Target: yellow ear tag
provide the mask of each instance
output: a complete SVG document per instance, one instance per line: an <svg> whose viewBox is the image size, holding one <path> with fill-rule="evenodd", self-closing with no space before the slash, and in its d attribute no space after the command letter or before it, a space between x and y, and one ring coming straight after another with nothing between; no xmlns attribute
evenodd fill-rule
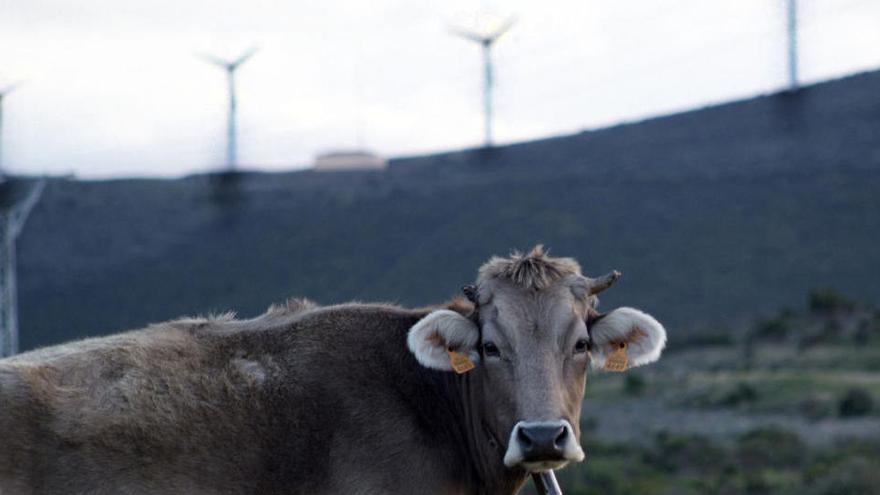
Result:
<svg viewBox="0 0 880 495"><path fill-rule="evenodd" d="M476 367L467 355L448 349L447 350L451 365L454 371L458 374L464 374Z"/></svg>
<svg viewBox="0 0 880 495"><path fill-rule="evenodd" d="M604 366L604 370L615 372L624 372L628 367L628 357L626 352L627 346L626 341L619 344L618 349L609 357L607 359Z"/></svg>

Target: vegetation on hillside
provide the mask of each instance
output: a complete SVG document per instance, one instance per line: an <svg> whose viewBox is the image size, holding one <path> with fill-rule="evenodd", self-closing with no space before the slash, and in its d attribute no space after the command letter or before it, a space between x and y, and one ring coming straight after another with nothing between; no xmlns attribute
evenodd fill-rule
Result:
<svg viewBox="0 0 880 495"><path fill-rule="evenodd" d="M557 475L565 495L731 495L736 494L773 495L873 495L880 491L880 441L848 441L818 448L805 443L794 433L778 428L759 428L730 439L720 439L701 435L658 432L647 444L613 443L596 442L589 445L588 457L584 464L559 471ZM525 493L535 493L530 486Z"/></svg>
<svg viewBox="0 0 880 495"><path fill-rule="evenodd" d="M643 369L631 370L625 374L591 373L584 408L582 444L588 454L585 462L558 472L565 494L678 494L758 494L855 495L880 493L880 385L880 318L875 308L853 302L835 291L823 289L809 293L804 310L781 310L777 315L757 321L735 339L708 338L680 346L674 333L662 361Z"/></svg>

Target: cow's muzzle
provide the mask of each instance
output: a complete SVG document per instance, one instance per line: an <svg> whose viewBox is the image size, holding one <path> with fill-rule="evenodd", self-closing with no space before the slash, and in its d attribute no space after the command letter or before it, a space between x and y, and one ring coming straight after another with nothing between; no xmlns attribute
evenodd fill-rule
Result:
<svg viewBox="0 0 880 495"><path fill-rule="evenodd" d="M507 467L513 467L519 465L532 472L543 471L560 468L571 461L578 462L584 459L585 455L575 436L574 432L569 422L565 420L532 422L520 421L513 428L504 458L504 462Z"/></svg>

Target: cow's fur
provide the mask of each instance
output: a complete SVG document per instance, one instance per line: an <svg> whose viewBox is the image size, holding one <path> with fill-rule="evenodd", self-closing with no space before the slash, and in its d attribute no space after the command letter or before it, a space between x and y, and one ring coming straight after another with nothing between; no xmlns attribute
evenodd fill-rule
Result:
<svg viewBox="0 0 880 495"><path fill-rule="evenodd" d="M544 289L563 278L581 274L581 267L573 258L549 258L542 245L538 245L526 254L515 252L508 257L502 257L494 256L479 269L478 285L485 285L494 280L505 280L525 289L540 290Z"/></svg>
<svg viewBox="0 0 880 495"><path fill-rule="evenodd" d="M464 414L450 394L456 394L451 374L431 371L419 365L405 344L408 330L428 312L385 305L355 304L318 308L298 303L274 308L261 317L242 321L225 316L180 320L106 338L91 339L23 354L0 362L0 490L1 494L86 493L443 493L512 492L525 474L501 479L491 470L502 470L499 465L478 469L474 460L481 448L466 440L478 436L460 416Z"/></svg>

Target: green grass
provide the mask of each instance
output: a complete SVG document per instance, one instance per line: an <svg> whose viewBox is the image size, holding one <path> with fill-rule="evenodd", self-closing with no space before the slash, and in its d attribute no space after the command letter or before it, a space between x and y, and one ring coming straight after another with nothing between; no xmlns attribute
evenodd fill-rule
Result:
<svg viewBox="0 0 880 495"><path fill-rule="evenodd" d="M821 449L810 447L799 440L793 433L777 429L759 429L728 441L719 441L700 436L660 434L648 444L640 446L625 444L592 444L592 453L584 463L571 466L556 473L563 491L568 495L734 494L827 495L866 495L880 492L880 476L876 467L880 462L880 442L848 442ZM523 493L534 494L534 488L529 484Z"/></svg>
<svg viewBox="0 0 880 495"><path fill-rule="evenodd" d="M645 384L637 397L660 400L672 407L730 408L747 413L817 414L816 407L825 410L820 415L836 414L837 403L850 389L862 389L868 392L876 404L880 404L880 350L872 346L838 345L819 345L802 350L792 345L777 344L772 346L764 345L756 351L752 366L744 367L740 350L735 346L716 346L666 354L658 364L628 371ZM633 397L626 392L626 374L591 371L586 390L586 398L593 406ZM880 414L880 406L872 414Z"/></svg>

